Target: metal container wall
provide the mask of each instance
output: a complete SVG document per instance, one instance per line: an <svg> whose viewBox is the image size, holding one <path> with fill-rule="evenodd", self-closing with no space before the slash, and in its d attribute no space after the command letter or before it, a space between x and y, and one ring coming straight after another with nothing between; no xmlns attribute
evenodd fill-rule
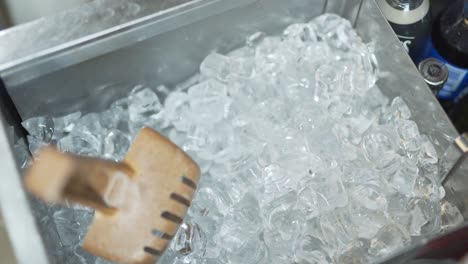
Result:
<svg viewBox="0 0 468 264"><path fill-rule="evenodd" d="M23 135L18 125L20 120L42 115L58 116L75 111L89 112L103 110L113 101L126 95L135 84L145 84L153 88L163 84L171 88L196 73L203 58L214 50L223 53L238 47L244 43L247 36L259 31L271 34L280 33L287 25L297 22L305 22L325 12L336 13L350 20L365 42L375 41L377 59L382 75L378 85L384 93L390 97L401 96L408 104L421 131L432 139L440 156L458 134L439 105L382 15L374 0L235 0L202 0L198 1L186 1L179 6L154 14L144 16L123 24L109 24L101 31L85 37L62 43L54 38L52 48L30 54L25 58L16 59L0 65L0 76L3 82L1 92L7 92L11 100L5 95L0 103L6 125L5 131L11 147L15 140ZM16 181L20 176L14 169L1 176ZM17 253L25 247L19 239L11 242ZM10 237L20 236L11 223ZM0 205L10 203L9 196L3 195ZM27 30L33 31L35 26L29 26L21 33L27 36ZM139 1L143 9L152 1ZM88 22L99 24L98 20ZM24 192L19 189L10 192ZM33 233L38 231L30 227ZM9 209L2 205L2 210Z"/></svg>

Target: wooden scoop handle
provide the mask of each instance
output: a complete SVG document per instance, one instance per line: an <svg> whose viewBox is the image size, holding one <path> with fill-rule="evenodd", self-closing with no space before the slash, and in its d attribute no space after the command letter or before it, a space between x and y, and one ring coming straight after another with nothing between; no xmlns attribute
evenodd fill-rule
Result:
<svg viewBox="0 0 468 264"><path fill-rule="evenodd" d="M94 208L104 214L112 214L124 203L127 192L136 185L132 180L133 170L126 164L84 157L60 152L54 148L50 147L45 147L40 152L35 161L28 170L25 177L25 184L28 190L40 198L47 202L62 202L69 200Z"/></svg>

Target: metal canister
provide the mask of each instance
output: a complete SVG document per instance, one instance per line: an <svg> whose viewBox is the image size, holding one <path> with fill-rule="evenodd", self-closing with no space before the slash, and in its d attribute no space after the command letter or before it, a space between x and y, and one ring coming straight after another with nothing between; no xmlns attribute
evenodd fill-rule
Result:
<svg viewBox="0 0 468 264"><path fill-rule="evenodd" d="M383 13L387 19L406 50L414 61L418 61L424 49L425 44L430 35L431 24L430 5L430 0L379 0L378 3Z"/></svg>
<svg viewBox="0 0 468 264"><path fill-rule="evenodd" d="M449 72L447 66L439 60L432 58L427 58L419 63L418 68L421 74L432 91L436 96L443 87L448 79Z"/></svg>

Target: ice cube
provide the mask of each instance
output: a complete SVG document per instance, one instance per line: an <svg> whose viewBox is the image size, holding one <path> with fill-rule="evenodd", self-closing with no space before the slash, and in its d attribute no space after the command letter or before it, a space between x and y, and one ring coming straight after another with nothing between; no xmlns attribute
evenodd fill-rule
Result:
<svg viewBox="0 0 468 264"><path fill-rule="evenodd" d="M317 39L317 35L316 37L315 32L311 27L310 29L310 24L304 24L293 24L289 26L284 30L283 35L286 41L305 42L315 42Z"/></svg>
<svg viewBox="0 0 468 264"><path fill-rule="evenodd" d="M252 239L245 241L238 251L230 253L229 256L231 263L255 264L260 263L264 263L264 261L267 257L268 252L266 247L263 241L262 241L257 238L252 238Z"/></svg>
<svg viewBox="0 0 468 264"><path fill-rule="evenodd" d="M325 212L336 208L345 206L348 202L348 196L341 179L342 173L339 169L335 169L331 168L330 170L318 172L314 174L310 182L310 186L312 186L317 193L317 207L319 211Z"/></svg>
<svg viewBox="0 0 468 264"><path fill-rule="evenodd" d="M396 225L389 224L380 229L376 236L372 239L370 243L370 247L367 251L372 255L378 257L383 257L388 255L393 252L396 252L397 250L402 248L409 243L410 239L409 235L403 231Z"/></svg>
<svg viewBox="0 0 468 264"><path fill-rule="evenodd" d="M368 163L364 159L349 161L343 164L343 176L344 174L343 181L347 188L354 186L364 184L372 184L378 186L380 185L380 176L377 170L373 169L374 168L369 167Z"/></svg>
<svg viewBox="0 0 468 264"><path fill-rule="evenodd" d="M324 40L336 47L340 48L348 47L351 38L354 40L359 40L359 38L353 30L351 25L349 21L345 20L341 17L335 14L324 14L313 19L310 23L314 29L317 35L319 40Z"/></svg>
<svg viewBox="0 0 468 264"><path fill-rule="evenodd" d="M362 148L367 159L372 162L376 164L377 166L381 164L382 156L396 154L398 150L399 139L398 136L392 127L383 127L380 126L370 130L363 138L362 144Z"/></svg>
<svg viewBox="0 0 468 264"><path fill-rule="evenodd" d="M366 263L369 262L366 252L367 250L366 246L367 246L363 241L357 240L346 245L343 251L339 255L336 259L337 259L337 263L358 264Z"/></svg>
<svg viewBox="0 0 468 264"><path fill-rule="evenodd" d="M398 123L398 131L402 141L402 145L404 149L408 152L417 152L420 148L420 139L421 139L418 127L416 123L414 121L410 120L403 120L399 122Z"/></svg>
<svg viewBox="0 0 468 264"><path fill-rule="evenodd" d="M449 202L445 200L441 202L441 220L440 218L441 223L441 227L442 231L445 231L450 230L459 226L464 222L464 218L462 214L458 208Z"/></svg>
<svg viewBox="0 0 468 264"><path fill-rule="evenodd" d="M191 116L194 122L202 124L211 124L217 122L224 118L231 102L227 95L227 89L225 85L215 80L210 79L189 88L188 92Z"/></svg>
<svg viewBox="0 0 468 264"><path fill-rule="evenodd" d="M428 164L436 164L438 161L438 155L436 150L434 146L427 136L423 136L422 139L421 151L420 152L418 158L421 165L424 166Z"/></svg>
<svg viewBox="0 0 468 264"><path fill-rule="evenodd" d="M283 189L283 185L284 187L290 180L285 172L279 165L275 164L271 164L263 169L262 175L264 180L265 192L270 193L274 193L279 191Z"/></svg>
<svg viewBox="0 0 468 264"><path fill-rule="evenodd" d="M75 122L82 116L81 112L75 112L61 117L53 118L54 127L55 133L53 138L56 139L71 132L75 126Z"/></svg>
<svg viewBox="0 0 468 264"><path fill-rule="evenodd" d="M105 136L103 146L104 150L103 150L105 158L112 159L117 161L122 160L128 150L130 146L130 141L128 136L122 132L116 129L109 131L107 135Z"/></svg>
<svg viewBox="0 0 468 264"><path fill-rule="evenodd" d="M28 151L28 147L26 142L24 139L20 139L15 143L14 148L14 150L15 158L17 162L20 169L21 169L25 168L30 158L29 152Z"/></svg>
<svg viewBox="0 0 468 264"><path fill-rule="evenodd" d="M370 183L364 183L351 188L349 192L352 199L359 204L364 207L371 210L381 210L386 208L387 202L385 196L385 191L381 186Z"/></svg>
<svg viewBox="0 0 468 264"><path fill-rule="evenodd" d="M59 249L61 250L56 251L53 253L55 260L59 263L81 264L95 263L94 262L95 258L87 253L82 251L81 250L79 245L75 245L77 246L64 246ZM82 256L81 252L82 253L85 254L86 258Z"/></svg>
<svg viewBox="0 0 468 264"><path fill-rule="evenodd" d="M79 119L76 122L72 132L81 133L86 133L90 134L99 135L103 132L103 128L100 121L101 117L98 113L90 113L83 116Z"/></svg>
<svg viewBox="0 0 468 264"><path fill-rule="evenodd" d="M48 143L52 140L54 133L54 123L52 118L45 116L47 117L39 117L31 118L23 122L22 121L22 126L26 129L31 137L37 138L37 141Z"/></svg>
<svg viewBox="0 0 468 264"><path fill-rule="evenodd" d="M216 79L220 81L226 81L230 73L230 58L225 56L218 53L212 53L206 57L203 61L200 66L200 71L203 76L210 78Z"/></svg>
<svg viewBox="0 0 468 264"><path fill-rule="evenodd" d="M338 209L331 211L320 216L320 226L322 237L322 241L329 247L333 250L337 250L343 246L349 243L357 237L357 233L353 225L353 220L351 217L350 212L348 208L338 208Z"/></svg>
<svg viewBox="0 0 468 264"><path fill-rule="evenodd" d="M251 78L254 73L254 69L255 65L253 59L251 58L247 58L242 57L238 58L232 58L229 64L230 70L230 77L234 79L246 79Z"/></svg>
<svg viewBox="0 0 468 264"><path fill-rule="evenodd" d="M399 193L394 193L387 196L388 205L385 212L386 216L397 224L401 227L407 228L409 225L411 220L411 216L408 212L409 198Z"/></svg>
<svg viewBox="0 0 468 264"><path fill-rule="evenodd" d="M265 33L261 32L257 32L251 35L246 38L246 45L251 48L255 48L265 37Z"/></svg>
<svg viewBox="0 0 468 264"><path fill-rule="evenodd" d="M118 127L122 125L121 123L127 123L127 125L124 129L124 130L129 131L128 122L130 121L128 117L128 112L126 116L124 110L118 108L114 108L114 109L103 112L100 116L100 121L103 127L110 130L117 128L121 128L123 127Z"/></svg>
<svg viewBox="0 0 468 264"><path fill-rule="evenodd" d="M394 190L406 195L411 195L413 191L413 187L417 178L419 174L419 168L408 159L401 159L398 167L393 170L387 170L388 174L384 174L383 176L385 180L389 185Z"/></svg>
<svg viewBox="0 0 468 264"><path fill-rule="evenodd" d="M328 101L333 96L339 94L339 89L342 85L342 77L336 70L336 66L328 64L324 64L319 67L315 73L315 80L314 101L322 103Z"/></svg>
<svg viewBox="0 0 468 264"><path fill-rule="evenodd" d="M27 136L27 141L29 145L29 150L31 154L36 155L40 149L48 145L48 144L41 139L37 137L33 136Z"/></svg>
<svg viewBox="0 0 468 264"><path fill-rule="evenodd" d="M215 240L231 252L238 251L242 246L245 241L254 237L260 233L261 229L261 225L260 211L258 201L253 194L248 193L232 208L229 211L224 220L219 232L215 236Z"/></svg>
<svg viewBox="0 0 468 264"><path fill-rule="evenodd" d="M189 118L190 120L189 114L190 110L188 102L189 102L189 97L186 93L178 92L172 92L166 99L164 103L164 116L166 121L174 126L177 130L182 131L187 131L190 125Z"/></svg>
<svg viewBox="0 0 468 264"><path fill-rule="evenodd" d="M226 187L218 183L218 184L210 187L206 186L200 188L195 195L191 209L196 215L203 216L209 216L212 218L220 217L226 215L230 205L233 203L227 193L222 190Z"/></svg>
<svg viewBox="0 0 468 264"><path fill-rule="evenodd" d="M439 230L440 226L438 215L440 215L440 211L439 202L416 198L410 201L408 207L411 217L409 231L412 236L421 236L433 234L437 230Z"/></svg>
<svg viewBox="0 0 468 264"><path fill-rule="evenodd" d="M129 97L129 116L131 121L137 124L142 125L149 125L152 121L157 120L162 106L158 97L154 91L149 88L139 85L134 88L131 93Z"/></svg>
<svg viewBox="0 0 468 264"><path fill-rule="evenodd" d="M204 234L196 223L183 223L179 228L175 236L171 245L171 248L183 255L196 254L201 254L205 247L206 243L206 239Z"/></svg>
<svg viewBox="0 0 468 264"><path fill-rule="evenodd" d="M81 245L76 245L73 249L73 251L76 261L79 261L76 263L83 264L96 263L97 261L97 257L88 252L83 249ZM105 262L101 262L101 264L106 264ZM70 263L68 262L70 260L67 260L67 263ZM73 262L69 262L71 263L75 263Z"/></svg>
<svg viewBox="0 0 468 264"><path fill-rule="evenodd" d="M305 212L307 220L313 218L317 216L321 213L320 209L318 206L318 193L314 190L313 186L310 186L306 185L299 191L298 198L298 207Z"/></svg>
<svg viewBox="0 0 468 264"><path fill-rule="evenodd" d="M400 97L395 97L391 104L390 109L389 117L391 117L396 120L401 119L406 119L406 120L411 118L411 112L408 106L404 100Z"/></svg>
<svg viewBox="0 0 468 264"><path fill-rule="evenodd" d="M374 237L380 229L389 222L382 211L378 210L373 210L359 204L354 204L349 208L350 212L350 216L353 226L352 226L356 231L358 237L361 238L370 239ZM365 223L365 225L362 224Z"/></svg>
<svg viewBox="0 0 468 264"><path fill-rule="evenodd" d="M429 199L434 199L438 200L440 198L439 187L433 179L428 177L422 176L421 176L416 179L414 187L414 197L419 197Z"/></svg>
<svg viewBox="0 0 468 264"><path fill-rule="evenodd" d="M69 135L63 138L58 141L58 147L60 150L86 156L99 157L102 152L102 145L101 138L102 137L87 133L76 132Z"/></svg>
<svg viewBox="0 0 468 264"><path fill-rule="evenodd" d="M99 258L97 258L95 264L112 264L114 263L105 259Z"/></svg>
<svg viewBox="0 0 468 264"><path fill-rule="evenodd" d="M73 246L77 245L83 238L86 232L87 227L90 223L93 216L88 210L82 210L65 209L57 211L53 214L54 221L56 225L58 234L59 234L61 243L66 246Z"/></svg>
<svg viewBox="0 0 468 264"><path fill-rule="evenodd" d="M318 238L310 235L306 235L298 239L297 243L295 253L295 263L306 264L312 263L315 264L321 264L330 263L330 259L327 252L326 247L322 241Z"/></svg>
<svg viewBox="0 0 468 264"><path fill-rule="evenodd" d="M352 144L357 145L361 143L363 136L365 133L376 121L375 119L371 117L367 117L363 115L359 115L359 116L347 118L343 123L347 126L349 130L349 134L348 139Z"/></svg>
<svg viewBox="0 0 468 264"><path fill-rule="evenodd" d="M295 190L290 190L285 193L280 193L276 198L275 196L271 197L264 197L266 198L263 202L262 200L262 205L265 215L265 217L267 217L275 210L288 210L293 209L296 205L298 201L298 194Z"/></svg>
<svg viewBox="0 0 468 264"><path fill-rule="evenodd" d="M305 216L302 211L298 210L281 210L281 208L277 208L272 211L268 218L268 222L270 229L275 231L267 231L270 232L278 232L283 240L290 240L298 237L305 222Z"/></svg>

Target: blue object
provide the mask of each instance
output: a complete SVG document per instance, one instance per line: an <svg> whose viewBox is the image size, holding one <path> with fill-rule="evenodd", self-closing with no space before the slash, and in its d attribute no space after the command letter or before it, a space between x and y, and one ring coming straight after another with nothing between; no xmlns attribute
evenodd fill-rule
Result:
<svg viewBox="0 0 468 264"><path fill-rule="evenodd" d="M438 98L449 100L455 102L464 95L468 92L468 69L455 66L451 64L440 55L433 45L431 38L428 43L427 51L422 59L425 59L431 57L435 58L439 60L447 66L449 72L449 76L447 81L445 85L438 94Z"/></svg>
<svg viewBox="0 0 468 264"><path fill-rule="evenodd" d="M432 38L430 38L425 49L424 55L420 59L418 63L423 60L427 58L431 57L435 58L439 60L447 66L449 72L449 76L447 82L438 94L438 98L454 102L455 103L460 99L466 94L468 94L468 68L461 68L454 65L450 63L444 58L440 54L433 45ZM468 1L465 5L465 10L468 14Z"/></svg>

